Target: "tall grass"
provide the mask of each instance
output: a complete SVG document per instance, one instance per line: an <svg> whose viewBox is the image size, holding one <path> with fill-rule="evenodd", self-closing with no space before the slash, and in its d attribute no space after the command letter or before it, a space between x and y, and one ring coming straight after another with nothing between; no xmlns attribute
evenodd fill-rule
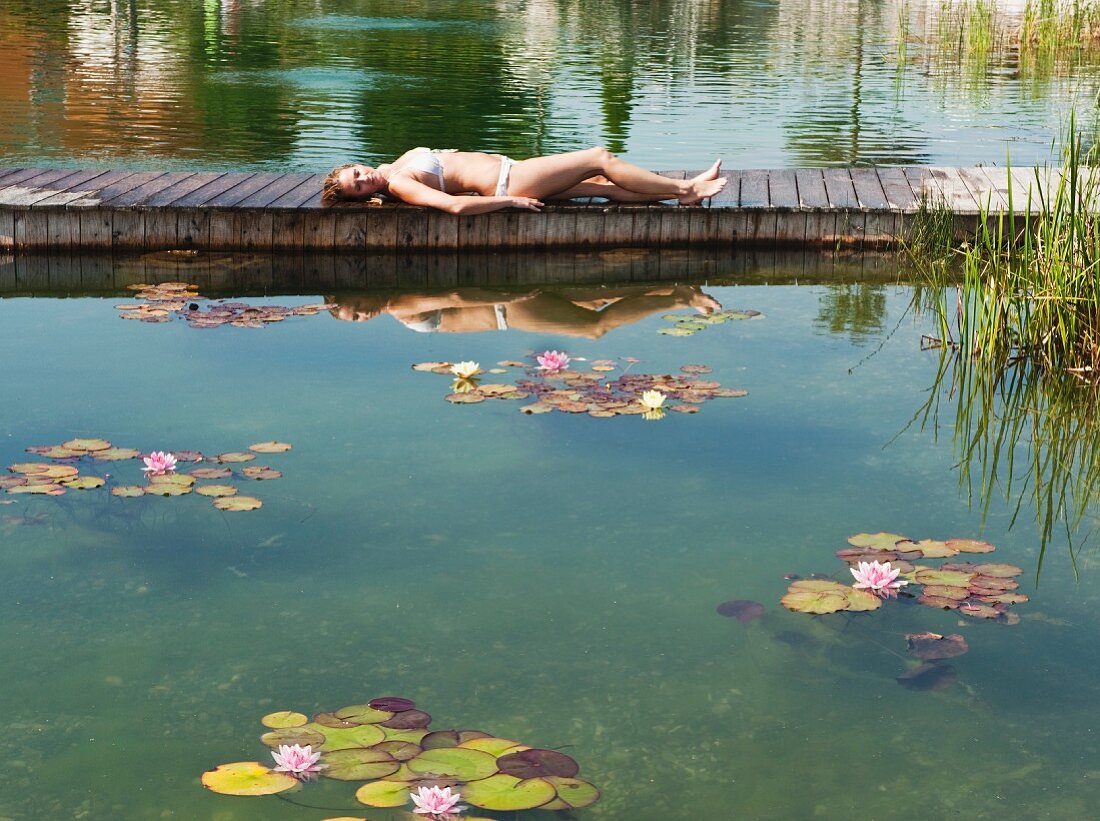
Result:
<svg viewBox="0 0 1100 821"><path fill-rule="evenodd" d="M1070 140L1063 169L1032 169L1033 183L1023 192L1009 173L1008 212L995 214L986 209L979 214L977 236L958 250L962 265L954 269L916 248L910 250L930 284L940 287L939 314L944 343L973 358L1006 365L1023 360L1048 373L1068 375L1092 384L1100 380L1100 213L1100 171L1093 164L1098 155L1095 146L1083 156L1079 136Z"/></svg>

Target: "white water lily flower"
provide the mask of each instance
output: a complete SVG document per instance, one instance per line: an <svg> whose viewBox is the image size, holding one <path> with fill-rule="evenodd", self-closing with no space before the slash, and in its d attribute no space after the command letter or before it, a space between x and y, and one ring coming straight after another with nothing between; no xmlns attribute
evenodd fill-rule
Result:
<svg viewBox="0 0 1100 821"><path fill-rule="evenodd" d="M452 364L451 369L452 374L461 379L469 379L481 372L480 363L473 361L463 361Z"/></svg>
<svg viewBox="0 0 1100 821"><path fill-rule="evenodd" d="M655 390L650 390L642 393L640 400L641 404L648 410L657 410L663 407L666 397L665 393Z"/></svg>

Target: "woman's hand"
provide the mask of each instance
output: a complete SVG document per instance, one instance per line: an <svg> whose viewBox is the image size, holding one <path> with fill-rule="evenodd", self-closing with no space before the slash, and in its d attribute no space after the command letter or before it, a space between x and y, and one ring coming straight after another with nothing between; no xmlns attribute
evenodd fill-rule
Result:
<svg viewBox="0 0 1100 821"><path fill-rule="evenodd" d="M527 197L517 196L515 197L510 197L511 203L511 207L538 212L543 207L544 203L536 199Z"/></svg>

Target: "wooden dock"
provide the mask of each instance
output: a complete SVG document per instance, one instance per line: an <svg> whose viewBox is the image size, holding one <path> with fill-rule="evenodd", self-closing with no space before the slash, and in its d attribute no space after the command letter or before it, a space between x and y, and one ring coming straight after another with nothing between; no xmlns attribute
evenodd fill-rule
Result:
<svg viewBox="0 0 1100 821"><path fill-rule="evenodd" d="M1037 169L894 167L726 171L730 183L721 195L694 207L673 204L619 205L600 200L557 202L538 213L512 210L462 217L398 203L323 208L320 203L321 174L284 173L148 172L0 167L0 247L22 252L204 250L266 252L305 251L438 251L502 249L727 246L731 245L884 248L909 235L922 203L951 209L958 233L973 231L980 210L1007 212L1010 173L1016 212L1027 208L1028 191L1039 191ZM681 179L699 172L670 170L664 175ZM1058 175L1055 169L1043 171L1046 189Z"/></svg>

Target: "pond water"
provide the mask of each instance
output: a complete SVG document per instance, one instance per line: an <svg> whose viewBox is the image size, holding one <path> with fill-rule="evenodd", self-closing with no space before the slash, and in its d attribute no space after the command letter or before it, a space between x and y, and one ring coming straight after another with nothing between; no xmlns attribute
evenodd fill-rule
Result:
<svg viewBox="0 0 1100 821"><path fill-rule="evenodd" d="M604 144L642 165L670 169L707 167L717 155L739 168L871 164L1015 164L1049 160L1074 106L1082 124L1092 123L1099 86L1096 60L1067 49L1065 60L1028 60L1012 42L1022 3L986 4L1002 9L993 48L951 52L961 28L936 0L472 0L203 0L10 0L0 5L0 155L5 162L168 168L318 170L353 157L375 163L418 145L500 151L519 158Z"/></svg>
<svg viewBox="0 0 1100 821"><path fill-rule="evenodd" d="M258 511L219 512L205 496L117 498L102 488L56 496L1 495L0 554L0 707L8 726L0 741L0 818L398 819L396 811L356 808L353 784L322 779L283 799L216 796L198 782L217 763L267 759L259 717L278 709L315 713L387 694L413 698L441 728L472 728L570 754L603 795L577 819L854 818L1084 818L1099 800L1096 564L1087 550L1072 562L1064 537L1050 540L1039 576L1040 540L1031 505L993 491L986 514L961 486L954 404L936 354L919 348L933 321L910 309L914 293L893 259L666 257L665 271L709 270L707 281L614 283L598 265L578 266L570 287L480 281L477 287L382 291L371 268L322 288L297 288L269 262L218 258L209 266L147 260L8 260L0 270L0 335L6 391L0 392L0 465L39 459L23 448L97 436L140 451L198 449L209 456L276 439L294 447L250 462L282 471L280 480L226 479L264 502ZM797 614L779 605L793 574L852 580L834 554L853 534L883 530L919 539L982 538L998 547L993 556L960 556L1019 566L1019 624L1002 624L891 599L875 613ZM618 374L678 374L685 363L712 367L706 379L749 392L660 418L517 412L529 400L449 404L450 376L412 370L414 362L476 360L486 369L548 348L566 350L580 372L606 358ZM267 306L330 304L329 310L256 328L124 321L115 305L135 303L127 283L193 280L207 296ZM963 634L970 645L939 690L911 690L895 680L910 667L906 633ZM719 309L761 311L762 316L707 326L686 338L660 334L668 315ZM83 462L81 474L111 474L112 485L139 483L139 461ZM746 623L717 614L716 606L734 598L760 602L764 614ZM499 819L557 817L538 811L476 814ZM518 367L481 381L524 379ZM919 415L931 398L940 400L937 415ZM435 311L439 332L422 332Z"/></svg>

